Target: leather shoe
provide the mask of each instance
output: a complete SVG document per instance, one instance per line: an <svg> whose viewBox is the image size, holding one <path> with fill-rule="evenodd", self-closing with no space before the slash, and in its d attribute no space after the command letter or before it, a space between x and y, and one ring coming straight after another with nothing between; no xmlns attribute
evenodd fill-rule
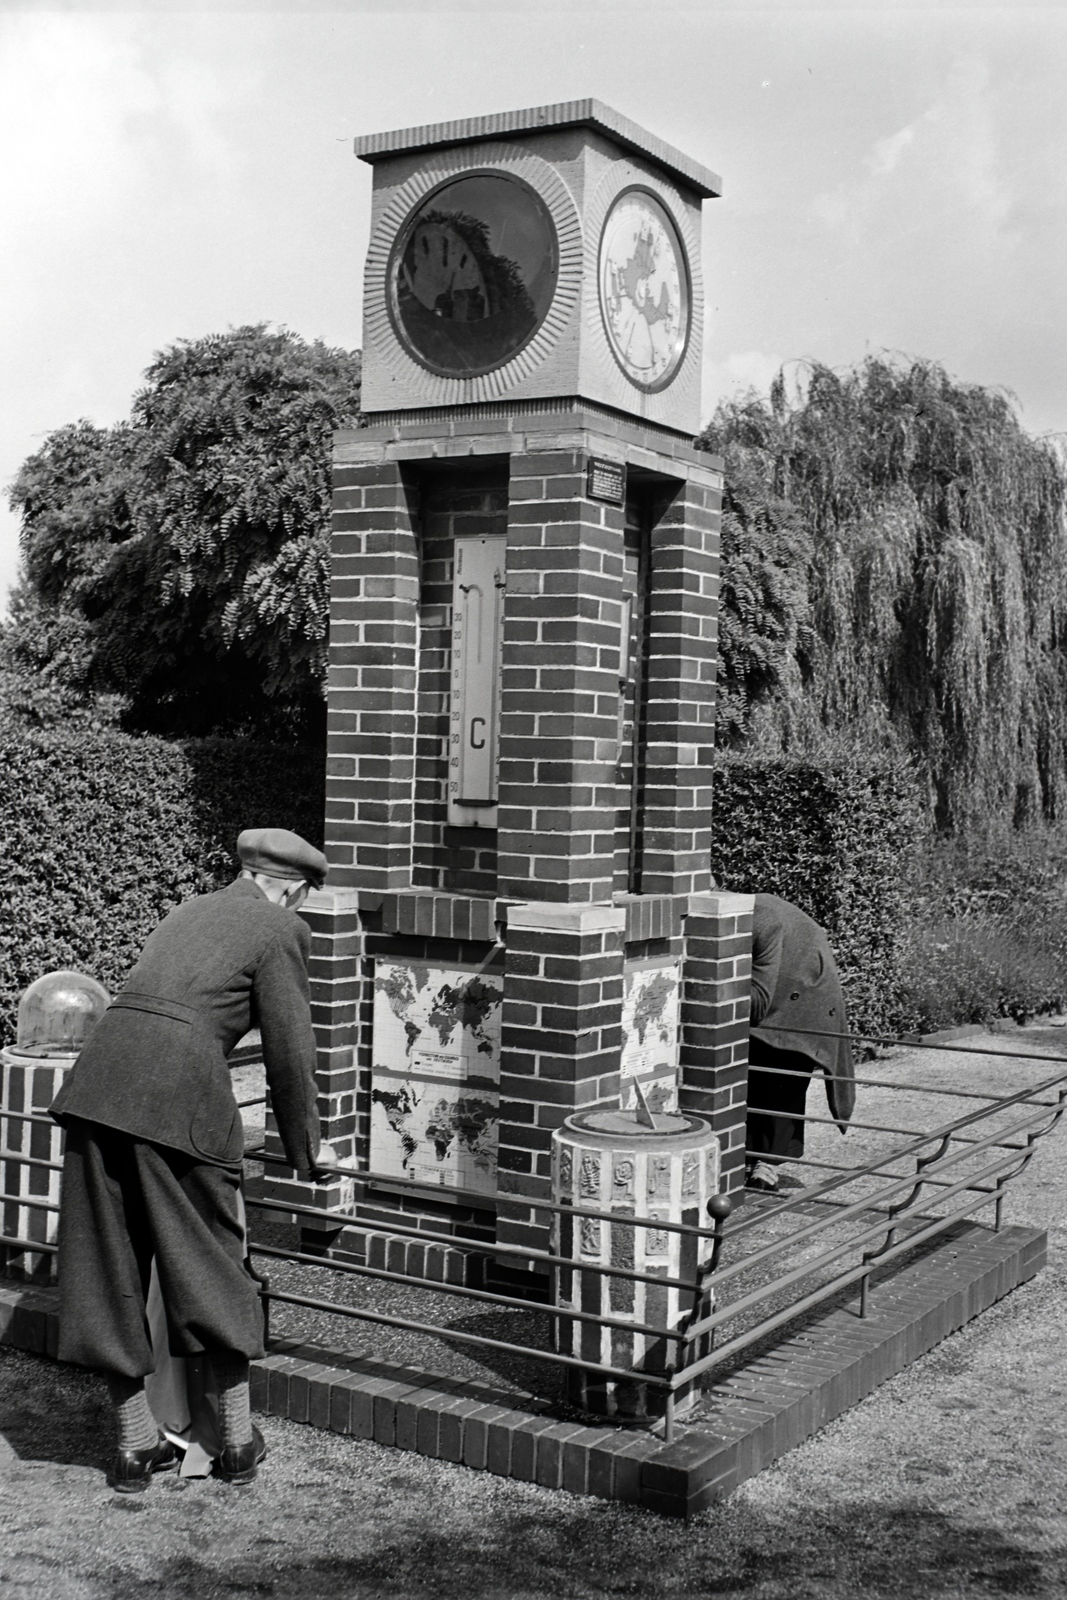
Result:
<svg viewBox="0 0 1067 1600"><path fill-rule="evenodd" d="M243 1445L224 1447L216 1463L216 1475L226 1482L238 1484L249 1484L256 1478L258 1465L266 1455L267 1448L261 1432L253 1425L253 1439Z"/></svg>
<svg viewBox="0 0 1067 1600"><path fill-rule="evenodd" d="M746 1186L752 1189L775 1193L779 1188L779 1176L772 1165L758 1160L748 1170L746 1180Z"/></svg>
<svg viewBox="0 0 1067 1600"><path fill-rule="evenodd" d="M128 1494L145 1492L153 1473L173 1470L179 1462L179 1450L168 1440L161 1435L154 1446L137 1449L119 1447L106 1480L117 1493Z"/></svg>

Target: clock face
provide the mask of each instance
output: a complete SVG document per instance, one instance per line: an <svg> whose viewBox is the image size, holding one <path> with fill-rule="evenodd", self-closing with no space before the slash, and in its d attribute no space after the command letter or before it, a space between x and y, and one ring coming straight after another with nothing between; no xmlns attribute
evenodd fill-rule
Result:
<svg viewBox="0 0 1067 1600"><path fill-rule="evenodd" d="M610 209L601 237L598 272L601 309L611 351L628 378L638 387L647 391L662 389L673 379L684 357L690 328L689 264L677 229L663 203L646 189L632 188L619 195Z"/></svg>
<svg viewBox="0 0 1067 1600"><path fill-rule="evenodd" d="M551 306L558 275L558 246L555 228L546 205L529 185L513 176L479 172L451 179L420 201L398 232L391 254L387 282L390 315L397 335L414 359L430 370L450 377L469 377L492 370L514 357L535 334Z"/></svg>

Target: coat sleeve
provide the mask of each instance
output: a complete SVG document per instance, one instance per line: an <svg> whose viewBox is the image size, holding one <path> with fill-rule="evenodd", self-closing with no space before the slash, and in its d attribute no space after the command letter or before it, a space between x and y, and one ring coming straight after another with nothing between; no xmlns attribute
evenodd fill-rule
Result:
<svg viewBox="0 0 1067 1600"><path fill-rule="evenodd" d="M286 1156L301 1177L307 1177L315 1165L320 1143L320 1129L314 1073L315 1045L310 1012L307 967L310 938L308 929L293 915L291 928L282 929L265 951L252 980L255 1009L261 1031L263 1056L273 1111Z"/></svg>
<svg viewBox="0 0 1067 1600"><path fill-rule="evenodd" d="M754 922L752 958L750 1005L750 1027L760 1026L769 1009L778 983L783 946L783 929L780 922L769 922L760 916Z"/></svg>
<svg viewBox="0 0 1067 1600"><path fill-rule="evenodd" d="M828 952L832 987L831 998L835 1001L832 1013L837 1023L836 1032L841 1036L830 1040L833 1057L825 1078L826 1095L830 1112L842 1134L846 1133L848 1123L854 1111L856 1098L855 1071L844 996L832 954Z"/></svg>

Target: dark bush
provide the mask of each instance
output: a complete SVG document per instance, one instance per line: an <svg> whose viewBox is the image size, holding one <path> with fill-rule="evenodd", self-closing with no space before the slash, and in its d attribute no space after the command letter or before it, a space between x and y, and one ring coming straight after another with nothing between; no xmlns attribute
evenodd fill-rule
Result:
<svg viewBox="0 0 1067 1600"><path fill-rule="evenodd" d="M1067 1003L1067 913L1034 906L1027 924L1020 918L1004 919L981 913L918 924L908 942L902 970L904 995L918 1031L927 1033L1006 1017L1025 1024L1041 1013L1062 1011Z"/></svg>
<svg viewBox="0 0 1067 1600"><path fill-rule="evenodd" d="M236 834L247 826L286 826L321 845L323 820L323 751L217 739L176 743L114 732L73 728L19 732L0 730L4 799L0 836L0 1029L5 1043L14 1040L17 999L28 983L50 969L70 967L88 972L113 991L120 986L144 939L167 911L189 896L219 887L236 873Z"/></svg>
<svg viewBox="0 0 1067 1600"><path fill-rule="evenodd" d="M902 964L915 909L915 875L927 826L914 773L906 763L885 761L870 764L841 760L818 766L783 758L763 759L724 756L715 771L712 866L720 886L736 891L774 893L798 905L827 930L842 975L852 1028L884 1034L915 1025L902 989Z"/></svg>
<svg viewBox="0 0 1067 1600"><path fill-rule="evenodd" d="M1017 830L1000 825L964 836L932 839L923 856L920 883L920 914L908 940L903 971L905 990L921 1031L1010 1017L1020 1022L1067 1005L1067 831L1062 824Z"/></svg>

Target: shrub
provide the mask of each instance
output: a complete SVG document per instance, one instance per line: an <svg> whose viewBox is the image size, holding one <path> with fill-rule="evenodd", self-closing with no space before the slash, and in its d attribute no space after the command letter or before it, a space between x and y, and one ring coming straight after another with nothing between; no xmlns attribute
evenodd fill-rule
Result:
<svg viewBox="0 0 1067 1600"><path fill-rule="evenodd" d="M916 926L906 946L901 978L905 1007L913 1013L913 1026L921 1032L932 1032L962 1024L988 1022L997 1018L1012 1018L1022 1024L1041 1012L1062 1010L1067 1001L1067 914L1038 913L1026 928L987 914L977 913Z"/></svg>
<svg viewBox="0 0 1067 1600"><path fill-rule="evenodd" d="M1019 831L1000 826L974 835L932 840L922 863L920 898L921 913L907 942L903 972L904 995L922 1032L1009 1016L1021 1022L1041 1012L1063 1009L1067 1001L1067 829L1039 827Z"/></svg>
<svg viewBox="0 0 1067 1600"><path fill-rule="evenodd" d="M911 1025L902 994L902 965L915 905L915 868L927 825L912 767L901 761L860 762L838 759L819 766L785 758L759 759L729 756L721 758L715 772L712 865L719 884L734 891L774 893L798 905L826 929L841 971L852 1029L886 1034Z"/></svg>
<svg viewBox="0 0 1067 1600"><path fill-rule="evenodd" d="M937 915L953 918L980 914L1029 922L1033 908L1057 908L1063 904L1067 875L1067 827L1036 825L1020 830L1000 824L960 835L931 837L921 859L920 878L922 899Z"/></svg>
<svg viewBox="0 0 1067 1600"><path fill-rule="evenodd" d="M221 886L236 873L235 835L246 826L286 826L321 845L323 820L323 751L216 739L178 743L84 728L19 732L2 727L0 737L5 796L0 834L3 866L0 887L0 1032L5 1041L14 1040L17 999L28 983L50 969L70 967L88 972L113 991L120 986L147 935L167 911L185 898Z"/></svg>

